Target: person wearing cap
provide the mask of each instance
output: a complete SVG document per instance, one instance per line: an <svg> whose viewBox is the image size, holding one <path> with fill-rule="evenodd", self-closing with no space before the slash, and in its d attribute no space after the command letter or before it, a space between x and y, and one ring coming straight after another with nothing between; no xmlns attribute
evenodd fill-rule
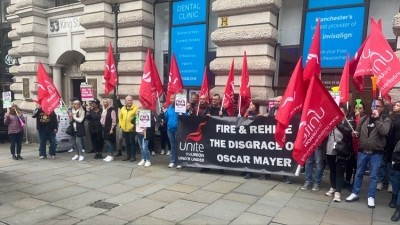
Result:
<svg viewBox="0 0 400 225"><path fill-rule="evenodd" d="M94 158L97 159L102 159L102 151L104 142L103 139L102 130L102 126L100 121L102 113L102 109L99 100L95 98L93 101L91 101L89 106L86 106L86 119L90 122L88 123L89 129L89 131L91 139L91 150L89 153L96 153Z"/></svg>

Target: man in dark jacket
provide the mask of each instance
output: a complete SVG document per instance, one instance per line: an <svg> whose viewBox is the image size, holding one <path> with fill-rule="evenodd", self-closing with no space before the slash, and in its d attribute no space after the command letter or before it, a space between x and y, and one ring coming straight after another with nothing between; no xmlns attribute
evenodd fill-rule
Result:
<svg viewBox="0 0 400 225"><path fill-rule="evenodd" d="M37 129L39 133L40 142L39 153L39 159L45 159L47 158L46 149L46 145L47 139L50 143L49 154L53 160L56 156L56 146L57 148L56 139L56 134L58 130L58 123L57 116L54 111L50 115L46 115L41 108L42 107L38 107L33 113L32 118L36 118L36 123Z"/></svg>
<svg viewBox="0 0 400 225"><path fill-rule="evenodd" d="M219 94L214 94L212 98L212 101L211 106L203 113L207 116L229 116L229 115L224 107L221 108L221 99Z"/></svg>

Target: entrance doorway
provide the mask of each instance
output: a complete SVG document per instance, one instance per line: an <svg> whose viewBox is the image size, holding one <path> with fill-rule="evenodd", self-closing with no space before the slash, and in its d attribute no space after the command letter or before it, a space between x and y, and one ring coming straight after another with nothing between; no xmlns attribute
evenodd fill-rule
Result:
<svg viewBox="0 0 400 225"><path fill-rule="evenodd" d="M71 85L72 89L71 98L73 97L77 97L77 98L81 99L80 87L81 83L84 83L85 81L85 79L71 79Z"/></svg>

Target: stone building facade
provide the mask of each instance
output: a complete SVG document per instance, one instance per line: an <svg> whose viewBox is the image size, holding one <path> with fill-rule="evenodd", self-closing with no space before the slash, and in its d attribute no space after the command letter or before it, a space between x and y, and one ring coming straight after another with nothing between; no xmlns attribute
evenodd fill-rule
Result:
<svg viewBox="0 0 400 225"><path fill-rule="evenodd" d="M147 50L149 48L154 50L156 62L161 75L165 74L167 69L162 61L166 50L159 47L168 35L164 34L160 37L157 26L169 26L169 17L159 17L157 4L167 4L172 1L147 0L74 0L65 5L57 5L57 0L11 0L7 12L7 18L12 26L8 36L12 41L12 48L8 53L19 60L19 65L11 66L10 71L14 76L15 82L10 89L14 91L16 102L23 111L29 113L36 107L37 91L36 74L38 62L42 62L56 85L64 100L68 100L79 91L79 83L86 82L93 85L97 96L102 97L111 97L104 94L102 77L109 43L118 46L119 56L118 70L119 76L118 94L122 97L129 94L137 98ZM214 54L213 59L206 63L215 76L215 86L212 90L213 93L223 93L232 58L235 58L236 91L239 90L243 51L247 51L249 71L251 75L250 82L253 99L260 101L265 101L281 93L276 87L280 76L278 60L280 56L278 52L283 27L280 24L286 4L292 4L293 0L209 0L209 36L208 51ZM400 56L400 14L393 14L393 31L397 39L397 47ZM116 25L112 6L119 2L119 12ZM34 120L28 120L29 133L34 133ZM115 32L118 25L118 40L116 44ZM297 11L303 12L301 2ZM168 6L159 11L169 11ZM287 16L291 9L286 11ZM298 43L302 38L298 37Z"/></svg>

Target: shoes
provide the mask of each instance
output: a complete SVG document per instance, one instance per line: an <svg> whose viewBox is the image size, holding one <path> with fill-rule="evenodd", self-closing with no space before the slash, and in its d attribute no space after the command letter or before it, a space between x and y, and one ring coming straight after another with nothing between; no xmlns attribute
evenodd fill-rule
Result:
<svg viewBox="0 0 400 225"><path fill-rule="evenodd" d="M103 161L107 161L108 160L110 156L107 156L107 157L103 159Z"/></svg>
<svg viewBox="0 0 400 225"><path fill-rule="evenodd" d="M396 208L397 200L397 199L392 197L391 201L389 203L389 207L392 208Z"/></svg>
<svg viewBox="0 0 400 225"><path fill-rule="evenodd" d="M165 154L165 151L163 150L162 149L160 154L163 155Z"/></svg>
<svg viewBox="0 0 400 225"><path fill-rule="evenodd" d="M39 159L47 159L47 156L40 156Z"/></svg>
<svg viewBox="0 0 400 225"><path fill-rule="evenodd" d="M107 156L105 160L103 161L108 162L114 161L114 157L112 156Z"/></svg>
<svg viewBox="0 0 400 225"><path fill-rule="evenodd" d="M283 176L283 181L287 184L292 184L292 182L289 176Z"/></svg>
<svg viewBox="0 0 400 225"><path fill-rule="evenodd" d="M153 152L152 150L152 156L155 156L156 155L154 150Z"/></svg>
<svg viewBox="0 0 400 225"><path fill-rule="evenodd" d="M336 202L341 202L341 194L339 192L335 192L334 194L334 198L333 201Z"/></svg>
<svg viewBox="0 0 400 225"><path fill-rule="evenodd" d="M383 189L383 183L377 183L376 190L382 191Z"/></svg>
<svg viewBox="0 0 400 225"><path fill-rule="evenodd" d="M73 152L75 150L72 148L67 152Z"/></svg>
<svg viewBox="0 0 400 225"><path fill-rule="evenodd" d="M344 200L347 202L353 202L359 200L359 196L353 193L351 193L350 196L349 196Z"/></svg>
<svg viewBox="0 0 400 225"><path fill-rule="evenodd" d="M396 205L396 209L394 213L391 218L391 221L396 222L398 222L400 218L400 205Z"/></svg>
<svg viewBox="0 0 400 225"><path fill-rule="evenodd" d="M12 158L13 160L17 160L17 157L14 155L12 155Z"/></svg>
<svg viewBox="0 0 400 225"><path fill-rule="evenodd" d="M143 166L145 164L145 160L142 159L137 165L139 166Z"/></svg>
<svg viewBox="0 0 400 225"><path fill-rule="evenodd" d="M330 188L328 192L325 193L325 195L330 197L335 193L335 189L334 188Z"/></svg>
<svg viewBox="0 0 400 225"><path fill-rule="evenodd" d="M126 158L121 161L128 161L132 158L129 156L126 157Z"/></svg>
<svg viewBox="0 0 400 225"><path fill-rule="evenodd" d="M316 183L315 182L312 188L312 191L319 191L320 189L320 185Z"/></svg>
<svg viewBox="0 0 400 225"><path fill-rule="evenodd" d="M55 160L56 159L56 155L51 155L51 159Z"/></svg>
<svg viewBox="0 0 400 225"><path fill-rule="evenodd" d="M83 161L84 160L84 156L82 155L80 156L79 157L79 161Z"/></svg>
<svg viewBox="0 0 400 225"><path fill-rule="evenodd" d="M176 165L178 166L175 168L180 169L183 167L181 165Z"/></svg>
<svg viewBox="0 0 400 225"><path fill-rule="evenodd" d="M301 188L301 190L308 190L310 188L311 184L312 183L308 181L307 180Z"/></svg>
<svg viewBox="0 0 400 225"><path fill-rule="evenodd" d="M246 173L246 176L245 174L244 179L251 179L252 178L252 174L250 173Z"/></svg>
<svg viewBox="0 0 400 225"><path fill-rule="evenodd" d="M391 193L393 192L392 184L389 184L388 187L388 192Z"/></svg>
<svg viewBox="0 0 400 225"><path fill-rule="evenodd" d="M117 157L122 156L122 154L121 150L118 150L118 152L116 156Z"/></svg>
<svg viewBox="0 0 400 225"><path fill-rule="evenodd" d="M82 152L85 153L85 149L82 149Z"/></svg>
<svg viewBox="0 0 400 225"><path fill-rule="evenodd" d="M168 166L170 168L172 168L176 165L174 163L170 163Z"/></svg>
<svg viewBox="0 0 400 225"><path fill-rule="evenodd" d="M368 208L375 208L375 201L373 197L368 197Z"/></svg>
<svg viewBox="0 0 400 225"><path fill-rule="evenodd" d="M170 152L169 149L166 155L168 155L169 157L170 153Z"/></svg>
<svg viewBox="0 0 400 225"><path fill-rule="evenodd" d="M136 161L136 158L134 157L130 159L130 162L132 162Z"/></svg>
<svg viewBox="0 0 400 225"><path fill-rule="evenodd" d="M151 162L150 161L146 161L144 165L146 167L150 167L151 166Z"/></svg>
<svg viewBox="0 0 400 225"><path fill-rule="evenodd" d="M23 157L21 155L17 155L16 159L19 160L23 160Z"/></svg>
<svg viewBox="0 0 400 225"><path fill-rule="evenodd" d="M209 171L211 170L208 168L201 168L200 171L202 173Z"/></svg>
<svg viewBox="0 0 400 225"><path fill-rule="evenodd" d="M75 155L72 159L73 160L77 160L79 157L79 155Z"/></svg>
<svg viewBox="0 0 400 225"><path fill-rule="evenodd" d="M264 175L262 175L257 179L262 180L266 180L267 179L266 175L262 174Z"/></svg>

